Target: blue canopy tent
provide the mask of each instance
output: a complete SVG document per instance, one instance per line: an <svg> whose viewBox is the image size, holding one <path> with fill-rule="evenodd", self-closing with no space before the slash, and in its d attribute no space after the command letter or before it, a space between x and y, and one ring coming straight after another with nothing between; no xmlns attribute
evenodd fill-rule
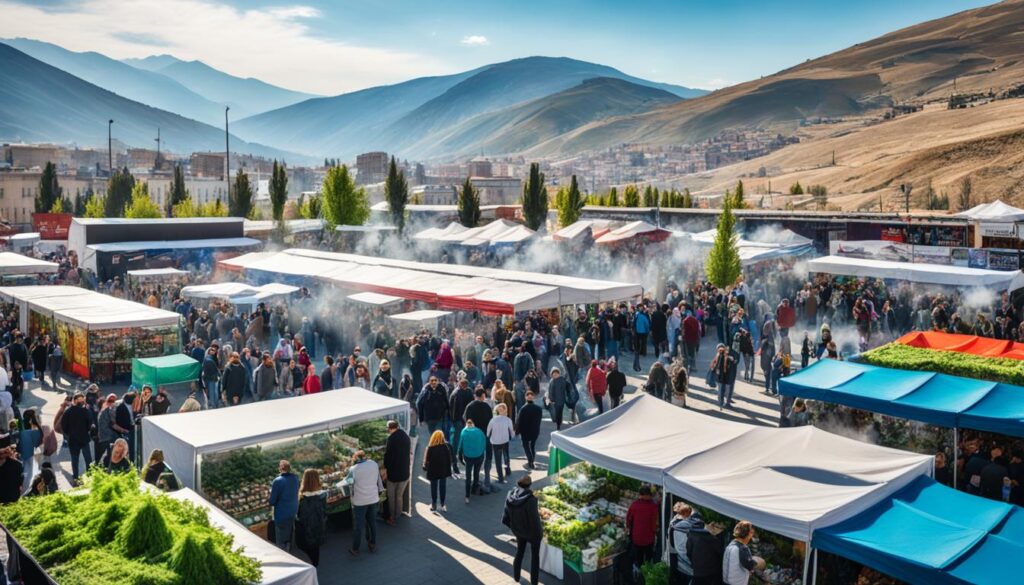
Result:
<svg viewBox="0 0 1024 585"><path fill-rule="evenodd" d="M962 585L967 583L981 585L1019 582L1020 574L1019 561L1024 553L1024 510L1016 506L972 496L942 485L927 477L920 477L897 493L860 514L839 523L816 530L811 542L815 549L833 553L871 567L909 583Z"/></svg>
<svg viewBox="0 0 1024 585"><path fill-rule="evenodd" d="M825 401L897 417L953 428L970 428L1020 437L1024 437L1024 387L934 373L890 369L867 364L826 359L779 381L780 394Z"/></svg>

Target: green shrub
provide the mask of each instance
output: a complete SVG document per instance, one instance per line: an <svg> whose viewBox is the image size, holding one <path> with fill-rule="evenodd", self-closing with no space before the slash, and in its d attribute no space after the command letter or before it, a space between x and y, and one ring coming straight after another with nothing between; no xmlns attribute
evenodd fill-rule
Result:
<svg viewBox="0 0 1024 585"><path fill-rule="evenodd" d="M641 567L641 572L643 576L644 585L669 585L670 569L667 563L661 562L656 563L646 562Z"/></svg>
<svg viewBox="0 0 1024 585"><path fill-rule="evenodd" d="M143 502L138 506L121 526L117 535L117 540L122 549L128 557L140 557L155 558L170 550L175 542L160 509L156 505L154 496L146 496Z"/></svg>
<svg viewBox="0 0 1024 585"><path fill-rule="evenodd" d="M956 376L1024 386L1024 360L987 357L960 352L947 351L913 347L893 342L862 354L861 358L867 363L877 366L920 371L931 371Z"/></svg>

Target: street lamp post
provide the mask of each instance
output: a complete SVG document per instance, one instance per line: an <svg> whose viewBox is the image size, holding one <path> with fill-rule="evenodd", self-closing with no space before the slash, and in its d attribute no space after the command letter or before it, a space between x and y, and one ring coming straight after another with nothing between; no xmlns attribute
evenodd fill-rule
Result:
<svg viewBox="0 0 1024 585"><path fill-rule="evenodd" d="M114 121L113 119L109 119L108 124L108 172L111 176L113 171L112 158L112 135L111 128Z"/></svg>
<svg viewBox="0 0 1024 585"><path fill-rule="evenodd" d="M231 187L230 166L229 130L229 123L228 118L229 106L225 106L225 176L227 187L226 193L227 193L228 202L230 203L230 191Z"/></svg>

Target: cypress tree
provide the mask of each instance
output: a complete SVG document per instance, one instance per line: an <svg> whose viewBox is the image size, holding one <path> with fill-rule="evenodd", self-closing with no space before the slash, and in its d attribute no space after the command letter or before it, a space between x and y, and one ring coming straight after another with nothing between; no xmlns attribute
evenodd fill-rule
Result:
<svg viewBox="0 0 1024 585"><path fill-rule="evenodd" d="M357 188L353 179L346 165L330 168L325 177L321 191L323 215L331 229L339 225L363 225L370 216L369 202L364 188Z"/></svg>
<svg viewBox="0 0 1024 585"><path fill-rule="evenodd" d="M389 212L392 222L397 228L399 235L403 232L405 224L405 209L409 199L409 194L407 182L403 171L399 170L394 156L392 156L389 167L388 175L385 185L385 198L389 205Z"/></svg>
<svg viewBox="0 0 1024 585"><path fill-rule="evenodd" d="M477 227L481 216L479 195L475 187L468 176L467 176L459 193L458 200L458 208L459 220L462 225L469 228Z"/></svg>
<svg viewBox="0 0 1024 585"><path fill-rule="evenodd" d="M529 180L524 186L522 201L522 210L525 223L527 227L533 230L538 230L546 221L548 209L548 198L544 183L545 179L544 174L540 172L538 163L531 163Z"/></svg>
<svg viewBox="0 0 1024 585"><path fill-rule="evenodd" d="M279 164L274 159L273 164L271 181L269 186L273 220L278 222L283 221L283 216L284 208L287 198L287 184L288 180L284 163Z"/></svg>
<svg viewBox="0 0 1024 585"><path fill-rule="evenodd" d="M609 207L618 207L620 203L619 204L617 188L613 186L609 191L607 201L605 205Z"/></svg>
<svg viewBox="0 0 1024 585"><path fill-rule="evenodd" d="M231 196L229 199L229 211L231 216L246 218L251 214L253 205L253 194L248 175L239 167L234 183Z"/></svg>
<svg viewBox="0 0 1024 585"><path fill-rule="evenodd" d="M36 213L46 213L51 211L56 203L61 199L61 189L58 182L57 172L55 164L48 161L45 166L41 175L38 194L34 202Z"/></svg>
<svg viewBox="0 0 1024 585"><path fill-rule="evenodd" d="M623 206L629 208L635 208L640 207L641 203L640 193L636 185L629 185L625 188L623 202Z"/></svg>
<svg viewBox="0 0 1024 585"><path fill-rule="evenodd" d="M126 167L114 172L109 179L104 212L105 216L111 218L123 217L125 209L130 202L133 189L136 181Z"/></svg>
<svg viewBox="0 0 1024 585"><path fill-rule="evenodd" d="M731 201L727 198L722 212L719 217L715 239L705 263L705 270L709 281L714 285L721 288L734 284L741 273L742 267L734 233L735 217L732 212Z"/></svg>
<svg viewBox="0 0 1024 585"><path fill-rule="evenodd" d="M576 175L572 175L570 186L567 190L560 190L557 200L557 207L559 226L565 227L574 223L579 219L585 203L579 190Z"/></svg>

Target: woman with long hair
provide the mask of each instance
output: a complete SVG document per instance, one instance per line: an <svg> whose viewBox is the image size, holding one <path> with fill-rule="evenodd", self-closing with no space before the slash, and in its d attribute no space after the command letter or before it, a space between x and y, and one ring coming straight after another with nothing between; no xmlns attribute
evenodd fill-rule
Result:
<svg viewBox="0 0 1024 585"><path fill-rule="evenodd" d="M307 366L307 374L303 384L303 394L308 394L319 393L321 390L321 384L319 376L316 373L315 367L312 363Z"/></svg>
<svg viewBox="0 0 1024 585"><path fill-rule="evenodd" d="M305 469L301 481L297 517L297 524L295 528L296 544L310 558L310 563L315 567L319 565L320 549L325 540L327 513L327 493L323 490L319 471L315 469Z"/></svg>
<svg viewBox="0 0 1024 585"><path fill-rule="evenodd" d="M446 479L452 475L452 461L450 448L442 431L437 430L431 435L424 458L423 468L430 483L431 499L431 511L437 511L446 512Z"/></svg>

